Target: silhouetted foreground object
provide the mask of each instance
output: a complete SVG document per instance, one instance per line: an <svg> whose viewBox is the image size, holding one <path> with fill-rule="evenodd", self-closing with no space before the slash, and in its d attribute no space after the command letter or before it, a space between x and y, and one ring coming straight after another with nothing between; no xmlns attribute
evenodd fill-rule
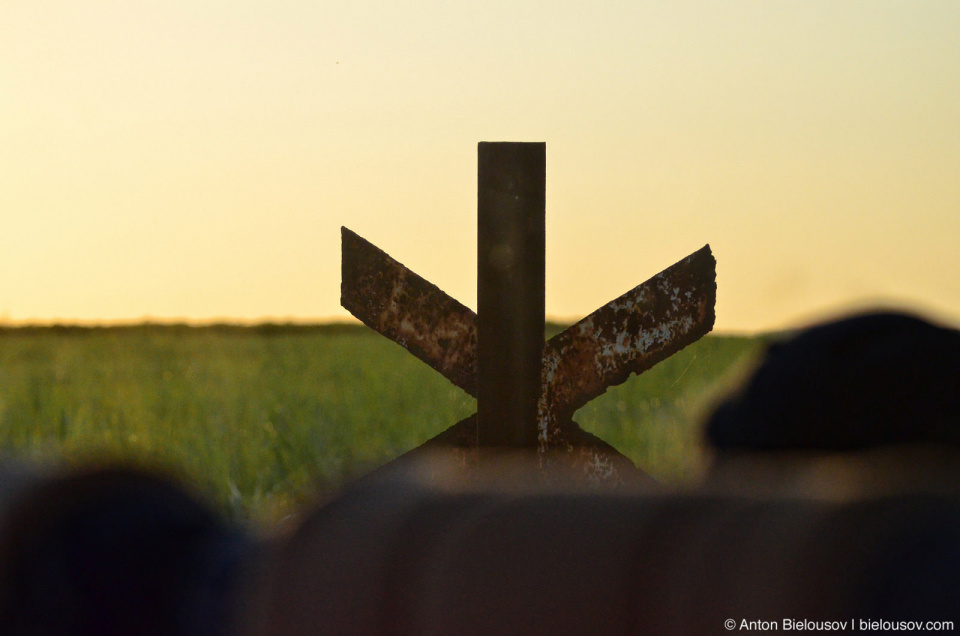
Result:
<svg viewBox="0 0 960 636"><path fill-rule="evenodd" d="M892 444L917 443L960 443L960 333L902 313L870 313L811 327L789 340L771 345L762 363L741 392L717 409L707 426L708 441L719 450L811 450L846 451Z"/></svg>
<svg viewBox="0 0 960 636"><path fill-rule="evenodd" d="M858 619L955 621L960 626L960 502L955 484L952 495L881 495L850 501L747 496L736 493L665 496L642 492L536 488L499 467L490 481L459 487L456 480L422 482L413 470L378 482L372 480L315 513L277 553L274 568L260 598L259 616L248 621L257 636L328 634L616 634L697 635L726 633L725 620L772 620L783 631L782 619L847 622ZM437 466L425 468L425 474L436 474Z"/></svg>
<svg viewBox="0 0 960 636"><path fill-rule="evenodd" d="M0 633L8 636L31 635L216 635L232 633L235 597L241 576L241 565L250 545L244 536L221 521L211 510L172 481L137 469L119 468L96 468L38 479L7 501L0 529Z"/></svg>
<svg viewBox="0 0 960 636"><path fill-rule="evenodd" d="M634 373L641 373L704 335L714 327L716 292L715 262L708 245L605 305L544 344L545 143L479 143L478 152L478 315L347 228L342 228L342 267L341 304L361 321L402 346L479 400L477 414L462 420L399 460L404 464L437 447L456 448L462 470L469 471L499 452L536 449L535 464L545 469L541 479L554 470L572 468L597 487L613 488L651 480L615 449L582 429L571 417L577 409Z"/></svg>

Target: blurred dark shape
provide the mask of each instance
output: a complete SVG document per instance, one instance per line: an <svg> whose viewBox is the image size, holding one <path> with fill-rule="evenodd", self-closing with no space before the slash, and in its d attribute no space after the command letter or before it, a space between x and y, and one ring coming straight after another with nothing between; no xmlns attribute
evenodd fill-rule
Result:
<svg viewBox="0 0 960 636"><path fill-rule="evenodd" d="M443 479L443 455L418 469L412 464L379 480L369 479L308 517L296 533L277 545L269 572L245 622L244 636L293 636L319 634L700 634L725 633L724 620L773 620L782 629L781 619L849 621L856 618L957 621L960 616L960 500L957 488L949 495L908 494L844 501L745 495L732 490L723 493L653 494L644 490L594 491L570 482L564 487L545 488L529 478L529 462L488 466L483 481L458 480L455 468Z"/></svg>
<svg viewBox="0 0 960 636"><path fill-rule="evenodd" d="M10 499L2 513L0 529L0 633L7 635L214 635L230 633L243 560L250 546L245 536L222 521L206 505L174 481L141 469L125 467L93 467L37 479Z"/></svg>
<svg viewBox="0 0 960 636"><path fill-rule="evenodd" d="M937 326L919 318L901 313L868 313L814 326L791 338L771 345L761 364L740 393L719 406L707 424L707 436L711 445L720 450L772 451L777 450L850 451L894 444L920 443L957 445L960 441L960 331Z"/></svg>

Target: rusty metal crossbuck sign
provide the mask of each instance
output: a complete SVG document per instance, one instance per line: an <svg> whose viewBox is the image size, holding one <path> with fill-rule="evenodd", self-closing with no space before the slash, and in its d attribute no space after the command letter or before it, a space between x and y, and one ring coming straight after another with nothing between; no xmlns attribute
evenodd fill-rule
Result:
<svg viewBox="0 0 960 636"><path fill-rule="evenodd" d="M579 427L571 418L576 410L632 374L642 372L708 333L714 324L716 291L715 261L707 245L614 300L544 343L545 143L494 143L480 142L478 149L478 309L475 313L347 228L342 228L342 273L341 304L362 322L402 346L478 400L478 412L444 431L420 448L444 446L458 448L463 468L475 467L485 453L505 449L535 450L541 466L562 463L596 485L615 486L643 478L633 464L609 445Z"/></svg>

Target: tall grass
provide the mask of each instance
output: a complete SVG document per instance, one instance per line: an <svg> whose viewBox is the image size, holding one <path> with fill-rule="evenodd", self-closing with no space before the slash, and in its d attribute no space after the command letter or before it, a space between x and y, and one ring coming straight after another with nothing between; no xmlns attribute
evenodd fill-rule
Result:
<svg viewBox="0 0 960 636"><path fill-rule="evenodd" d="M227 513L238 519L269 519L300 508L315 496L332 493L342 484L412 448L474 411L475 401L393 343L363 327L205 327L143 325L123 328L40 328L0 330L0 452L45 461L82 462L110 457L151 462L181 475L217 501ZM697 425L703 403L728 372L759 346L756 339L708 337L639 377L613 389L579 411L575 420L609 442L653 475L670 482L683 482L696 474L702 461Z"/></svg>
<svg viewBox="0 0 960 636"><path fill-rule="evenodd" d="M582 427L597 435L625 454L641 468L662 482L683 485L696 481L702 474L708 458L702 437L702 424L716 403L737 385L751 368L764 343L762 338L709 335L638 376L633 376L625 383L611 389L579 410L574 418Z"/></svg>

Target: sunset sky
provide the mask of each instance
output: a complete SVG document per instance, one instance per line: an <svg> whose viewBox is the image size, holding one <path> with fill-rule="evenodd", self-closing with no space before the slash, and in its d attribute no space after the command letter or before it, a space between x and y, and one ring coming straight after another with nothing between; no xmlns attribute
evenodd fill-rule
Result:
<svg viewBox="0 0 960 636"><path fill-rule="evenodd" d="M817 317L875 304L910 307L957 326L960 317L960 1L657 2L376 2L8 0L0 4L0 322L180 320L346 319L339 305L340 225L346 225L469 306L476 308L476 195L477 141L543 141L547 143L547 315L577 319L709 242L718 261L717 330L750 332L799 325Z"/></svg>

